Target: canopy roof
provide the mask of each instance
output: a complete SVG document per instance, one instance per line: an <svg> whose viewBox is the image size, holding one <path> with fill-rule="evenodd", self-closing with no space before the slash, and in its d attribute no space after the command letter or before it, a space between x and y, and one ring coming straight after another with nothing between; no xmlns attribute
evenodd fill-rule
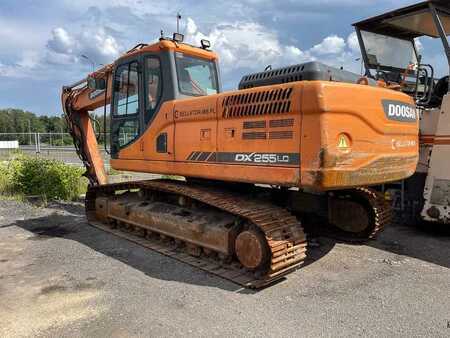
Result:
<svg viewBox="0 0 450 338"><path fill-rule="evenodd" d="M430 4L434 5L437 10L443 26L447 35L450 35L450 0L429 0L417 4L393 11L353 24L359 29L379 34L391 36L409 40L423 36L428 36L436 38L440 36L435 24L430 8Z"/></svg>

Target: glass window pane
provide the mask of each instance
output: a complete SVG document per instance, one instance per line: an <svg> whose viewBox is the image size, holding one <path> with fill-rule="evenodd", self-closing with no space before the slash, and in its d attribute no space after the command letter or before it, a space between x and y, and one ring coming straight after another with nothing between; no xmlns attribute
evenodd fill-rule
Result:
<svg viewBox="0 0 450 338"><path fill-rule="evenodd" d="M417 56L412 42L410 41L387 36L365 31L361 31L362 36L368 59L371 66L380 66L391 67L399 69L407 69L409 65L417 64Z"/></svg>
<svg viewBox="0 0 450 338"><path fill-rule="evenodd" d="M146 100L146 114L145 116L146 122L150 121L154 114L155 110L159 103L161 96L161 91L162 87L161 72L160 62L158 58L151 57L153 58L147 58L145 62L146 74L146 91L147 95Z"/></svg>
<svg viewBox="0 0 450 338"><path fill-rule="evenodd" d="M176 60L178 77L179 89L183 94L195 96L200 96L216 94L217 92L217 73L215 63L211 61L203 59L187 56L181 53L176 53Z"/></svg>
<svg viewBox="0 0 450 338"><path fill-rule="evenodd" d="M134 62L130 64L129 73L128 92L127 113L128 115L138 113L138 92L139 86L138 77L137 62Z"/></svg>
<svg viewBox="0 0 450 338"><path fill-rule="evenodd" d="M115 85L116 90L115 95L116 115L125 115L126 113L127 93L126 89L126 85L128 81L128 65L122 66L117 69L115 80L116 84Z"/></svg>
<svg viewBox="0 0 450 338"><path fill-rule="evenodd" d="M128 144L134 140L139 134L139 125L138 120L134 119L132 120L128 120L121 123L118 129L118 135L119 147L122 147Z"/></svg>
<svg viewBox="0 0 450 338"><path fill-rule="evenodd" d="M115 88L115 103L115 115L119 115L121 116L128 115L132 115L138 113L139 109L139 87L137 66L137 62L134 62L128 65L124 65L119 67L116 72L114 90Z"/></svg>

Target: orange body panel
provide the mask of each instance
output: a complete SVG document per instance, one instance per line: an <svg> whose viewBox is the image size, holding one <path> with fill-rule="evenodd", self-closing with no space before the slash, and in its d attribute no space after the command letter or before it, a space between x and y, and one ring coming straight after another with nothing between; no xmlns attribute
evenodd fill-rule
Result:
<svg viewBox="0 0 450 338"><path fill-rule="evenodd" d="M382 100L398 101L413 106L414 102L407 95L387 89L342 83L314 81L304 81L224 93L214 95L166 102L145 132L134 142L120 151L118 159L112 159L111 164L114 169L185 176L228 181L268 184L324 190L329 190L383 183L406 178L414 173L418 160L418 122L404 122L389 120L383 109ZM156 137L162 133L167 133L167 153L156 153Z"/></svg>

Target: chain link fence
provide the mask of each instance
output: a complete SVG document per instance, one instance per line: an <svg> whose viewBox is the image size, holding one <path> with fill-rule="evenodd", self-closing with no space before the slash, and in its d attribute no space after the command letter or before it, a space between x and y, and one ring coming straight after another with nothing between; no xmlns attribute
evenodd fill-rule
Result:
<svg viewBox="0 0 450 338"><path fill-rule="evenodd" d="M7 161L13 157L18 152L31 156L36 156L44 158L58 160L67 164L83 166L83 165L77 154L73 145L72 136L68 133L0 133L0 161ZM110 158L105 149L104 135L101 135L99 141L99 150L104 160L105 166L109 167L109 160ZM109 135L106 135L106 140L109 140Z"/></svg>

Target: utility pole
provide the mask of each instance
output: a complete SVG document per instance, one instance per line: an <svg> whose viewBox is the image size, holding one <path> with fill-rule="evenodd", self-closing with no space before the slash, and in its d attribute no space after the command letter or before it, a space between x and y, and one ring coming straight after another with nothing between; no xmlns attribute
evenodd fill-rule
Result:
<svg viewBox="0 0 450 338"><path fill-rule="evenodd" d="M28 126L29 140L29 145L33 144L32 143L31 136L31 123L29 118L27 121L28 122Z"/></svg>
<svg viewBox="0 0 450 338"><path fill-rule="evenodd" d="M178 11L177 16L177 33L181 32L180 31L180 27L178 26L180 26L180 22L181 18L182 18L180 13Z"/></svg>

